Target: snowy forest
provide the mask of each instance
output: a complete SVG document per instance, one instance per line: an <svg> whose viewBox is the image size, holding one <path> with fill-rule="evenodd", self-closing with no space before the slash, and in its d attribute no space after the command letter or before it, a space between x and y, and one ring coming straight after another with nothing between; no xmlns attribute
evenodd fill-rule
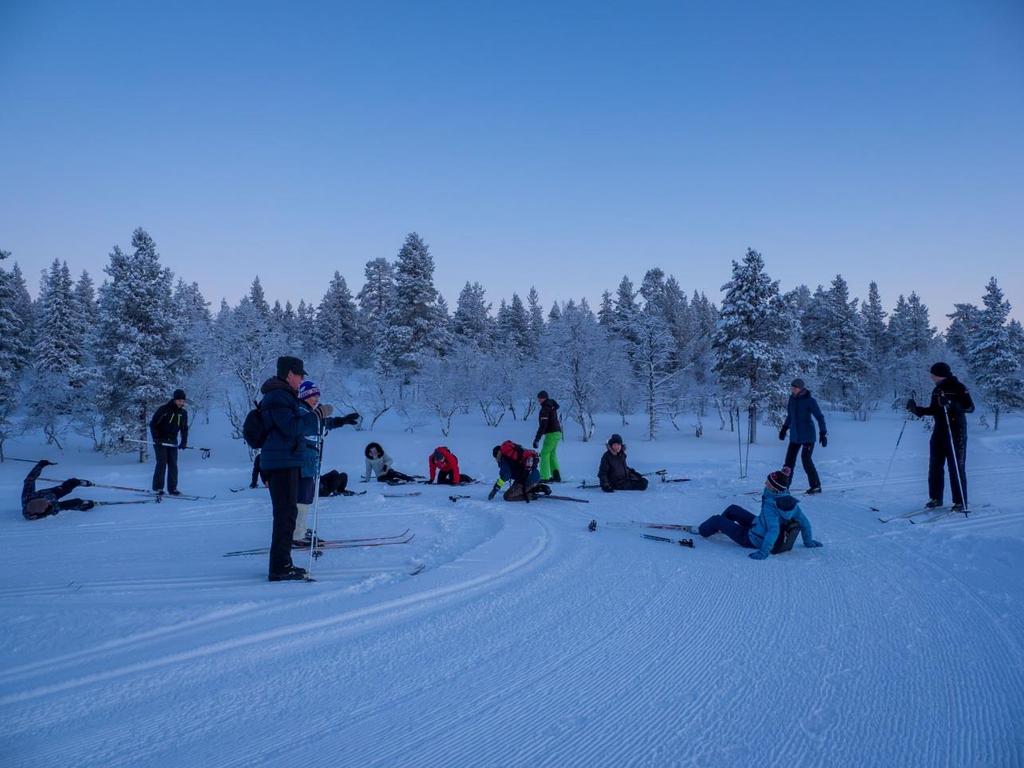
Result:
<svg viewBox="0 0 1024 768"><path fill-rule="evenodd" d="M687 290L657 266L604 292L596 311L585 298L541 297L535 289L494 306L479 282L466 283L452 308L434 286L434 259L418 234L409 233L393 261L380 256L365 263L362 287L354 294L345 276L336 271L318 301L270 304L258 275L241 301L211 309L197 282L187 282L162 264L155 241L141 228L134 231L129 249L114 246L100 286L86 271L75 279L67 262L55 261L42 275L35 300L13 255L0 250L0 458L6 439L35 429L60 448L71 432L87 437L98 452L145 451L148 418L176 387L184 387L198 423L223 410L240 439L241 423L280 354L298 354L335 405L360 411L367 431L385 414L396 414L409 431L432 424L448 435L456 414L476 414L489 426L531 417L539 388L557 398L577 438L592 439L596 412L619 414L623 424L639 418L652 441L664 430L740 429L744 441L756 442L759 424L780 424L791 378L801 376L827 407L864 421L880 408L900 408L907 397L928 398L928 365L945 358L974 391L983 425L997 431L1001 415L1024 404L1024 335L994 277L978 287L983 304L957 303L941 334L917 293L899 294L887 312L876 282L858 299L840 274L825 285L782 288L753 248L733 263L719 298Z"/></svg>

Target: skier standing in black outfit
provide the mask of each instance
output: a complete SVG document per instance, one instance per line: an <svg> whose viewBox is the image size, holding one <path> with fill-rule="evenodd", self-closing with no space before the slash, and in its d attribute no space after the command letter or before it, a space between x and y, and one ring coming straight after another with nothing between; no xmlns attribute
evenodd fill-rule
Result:
<svg viewBox="0 0 1024 768"><path fill-rule="evenodd" d="M802 464L809 481L808 494L816 494L821 492L821 481L812 459L816 436L823 448L827 446L827 430L825 420L820 408L801 378L795 378L791 384L791 393L787 406L787 417L779 432L779 439L784 440L789 432L790 441L783 466L790 468L791 473L795 466L797 453L801 454ZM813 418L820 428L820 436L816 435Z"/></svg>
<svg viewBox="0 0 1024 768"><path fill-rule="evenodd" d="M179 449L187 448L188 432L188 414L185 408L186 396L183 390L177 388L169 402L157 409L152 418L149 426L154 445L154 453L156 461L152 486L153 491L163 493L166 473L167 492L172 495L179 495L177 458Z"/></svg>
<svg viewBox="0 0 1024 768"><path fill-rule="evenodd" d="M601 460L598 475L601 488L604 492L625 491L645 491L648 486L648 480L634 469L628 466L625 448L621 435L612 434L607 443L607 449Z"/></svg>
<svg viewBox="0 0 1024 768"><path fill-rule="evenodd" d="M938 362L931 366L930 373L935 386L928 407L918 406L913 398L907 400L907 409L919 417L931 415L934 419L934 426L930 441L930 449L928 479L929 498L926 508L942 507L944 490L944 464L948 464L950 479L950 488L953 501L952 512L963 512L966 508L966 457L967 429L966 414L974 411L975 407L968 388L953 375L950 366L944 362Z"/></svg>

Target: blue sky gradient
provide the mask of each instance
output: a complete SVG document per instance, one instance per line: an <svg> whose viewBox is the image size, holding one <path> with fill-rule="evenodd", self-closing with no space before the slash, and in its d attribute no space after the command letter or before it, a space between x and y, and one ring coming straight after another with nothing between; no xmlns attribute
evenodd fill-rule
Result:
<svg viewBox="0 0 1024 768"><path fill-rule="evenodd" d="M482 281L493 301L537 285L543 301L582 295L596 300L602 290L657 265L717 300L731 261L755 246L784 286L825 283L842 271L858 296L876 279L888 307L900 292L919 291L941 326L954 301L978 300L990 274L995 274L1012 302L1023 301L1024 141L1024 4L1012 0L834 3L807 2L539 3L31 2L0 0L0 247L12 251L32 283L54 256L99 278L112 244L128 245L133 227L145 226L178 276L198 281L210 301L237 300L258 272L271 299L318 299L335 268L358 289L366 259L395 256L407 231L419 231L435 253L437 284L452 304L466 279Z"/></svg>

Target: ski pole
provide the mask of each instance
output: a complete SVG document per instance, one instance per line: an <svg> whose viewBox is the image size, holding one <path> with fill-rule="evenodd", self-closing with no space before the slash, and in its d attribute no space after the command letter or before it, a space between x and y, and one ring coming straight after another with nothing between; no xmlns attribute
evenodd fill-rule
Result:
<svg viewBox="0 0 1024 768"><path fill-rule="evenodd" d="M37 464L39 460L26 459L6 456L3 459L3 461L12 461ZM54 467L57 463L55 462L50 462L49 465Z"/></svg>
<svg viewBox="0 0 1024 768"><path fill-rule="evenodd" d="M892 454L881 486L878 492L878 496L881 497L888 480L893 464L907 424L910 419L909 413L904 419ZM911 389L910 397L916 401L916 391ZM877 512L881 510L873 505L870 509Z"/></svg>
<svg viewBox="0 0 1024 768"><path fill-rule="evenodd" d="M204 447L196 447L193 445L186 445L182 447L171 442L158 442L154 441L153 445L159 445L162 447L175 447L179 451L199 451L201 456L205 459L209 459L211 454L213 453L211 449L204 449ZM147 440L137 440L131 437L122 437L120 442L136 442L141 445L147 445L151 442Z"/></svg>
<svg viewBox="0 0 1024 768"><path fill-rule="evenodd" d="M318 544L318 534L319 484L322 466L322 461L324 438L324 421L320 416L320 412L316 410L318 421L318 454L317 467L314 480L313 523L312 527L313 533L312 539L310 544L309 563L306 576L306 581L313 581L312 577L314 560L319 557L321 553Z"/></svg>
<svg viewBox="0 0 1024 768"><path fill-rule="evenodd" d="M950 409L948 403L942 401L940 396L946 419L947 431L949 435L950 446L958 488L959 488L963 506L963 512L967 517L970 511L964 479L961 473L960 464L954 439L952 433L952 422L950 416ZM952 494L952 479L951 477L950 488Z"/></svg>

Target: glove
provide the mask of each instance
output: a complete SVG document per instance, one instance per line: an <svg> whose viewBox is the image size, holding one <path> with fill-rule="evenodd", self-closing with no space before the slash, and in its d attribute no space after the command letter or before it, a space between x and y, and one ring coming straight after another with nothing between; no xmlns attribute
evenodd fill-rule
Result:
<svg viewBox="0 0 1024 768"><path fill-rule="evenodd" d="M91 487L95 484L91 481L87 480L85 480L84 479L79 481L80 486L85 487Z"/></svg>
<svg viewBox="0 0 1024 768"><path fill-rule="evenodd" d="M95 502L91 500L84 500L80 508L80 509L85 510L89 510L95 507Z"/></svg>
<svg viewBox="0 0 1024 768"><path fill-rule="evenodd" d="M906 407L907 411L916 412L917 405L914 398L907 399Z"/></svg>
<svg viewBox="0 0 1024 768"><path fill-rule="evenodd" d="M46 466L52 466L57 464L48 460L42 460L38 463L45 467Z"/></svg>
<svg viewBox="0 0 1024 768"><path fill-rule="evenodd" d="M610 493L614 492L614 488L612 486L608 485L602 485L601 488L603 492Z"/></svg>
<svg viewBox="0 0 1024 768"><path fill-rule="evenodd" d="M823 544L817 540L813 540L804 546L807 548L818 548L823 546Z"/></svg>
<svg viewBox="0 0 1024 768"><path fill-rule="evenodd" d="M490 491L487 497L489 501L493 500L499 490L499 486L495 484Z"/></svg>
<svg viewBox="0 0 1024 768"><path fill-rule="evenodd" d="M70 484L76 487L81 486L85 483L81 479L77 478L70 478L69 483Z"/></svg>
<svg viewBox="0 0 1024 768"><path fill-rule="evenodd" d="M355 425L359 423L360 417L359 412L352 412L340 418L341 423L345 425Z"/></svg>
<svg viewBox="0 0 1024 768"><path fill-rule="evenodd" d="M819 442L822 448L827 447L828 442L826 433L821 433L819 438Z"/></svg>
<svg viewBox="0 0 1024 768"><path fill-rule="evenodd" d="M782 428L779 432L779 439L780 441L785 440L787 433L788 430L786 428Z"/></svg>
<svg viewBox="0 0 1024 768"><path fill-rule="evenodd" d="M315 409L321 419L326 419L330 417L334 410L333 406L329 404L321 404Z"/></svg>
<svg viewBox="0 0 1024 768"><path fill-rule="evenodd" d="M540 442L540 438L535 438L532 444L533 449L538 449Z"/></svg>
<svg viewBox="0 0 1024 768"><path fill-rule="evenodd" d="M767 559L768 555L760 550L756 550L758 551L753 552L748 555L750 559L757 560L762 560Z"/></svg>

